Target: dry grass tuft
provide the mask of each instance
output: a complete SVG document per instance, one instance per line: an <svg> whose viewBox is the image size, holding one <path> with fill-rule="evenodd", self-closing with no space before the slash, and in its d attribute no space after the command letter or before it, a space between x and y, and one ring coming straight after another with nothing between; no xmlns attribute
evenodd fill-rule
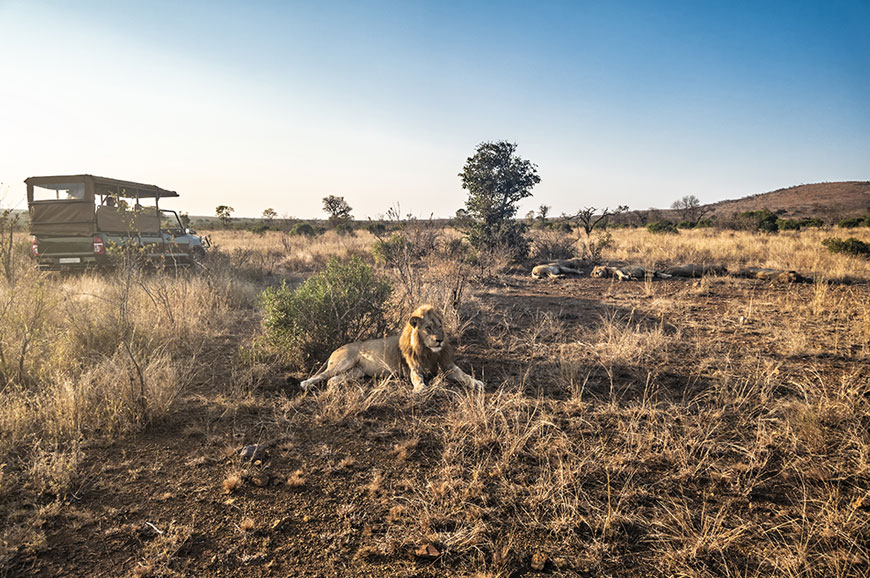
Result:
<svg viewBox="0 0 870 578"><path fill-rule="evenodd" d="M292 489L300 489L306 486L307 481L304 475L303 470L297 468L288 478L286 482L286 486Z"/></svg>
<svg viewBox="0 0 870 578"><path fill-rule="evenodd" d="M240 472L232 472L226 476L222 482L222 486L224 490L224 493L229 494L238 491L243 485L243 478Z"/></svg>

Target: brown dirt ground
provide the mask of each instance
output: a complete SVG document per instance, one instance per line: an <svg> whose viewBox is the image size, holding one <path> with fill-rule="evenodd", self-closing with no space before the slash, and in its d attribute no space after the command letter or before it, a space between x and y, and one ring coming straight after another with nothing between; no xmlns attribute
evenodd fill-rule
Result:
<svg viewBox="0 0 870 578"><path fill-rule="evenodd" d="M380 407L347 424L323 425L306 413L304 399L295 415L279 410L301 393L278 371L244 403L223 404L214 383L230 379L227 370L240 339L228 334L214 349L215 376L202 380L182 399L172 417L135 438L88 448L84 482L58 515L46 521L47 544L40 552L19 555L7 571L9 576L146 576L153 560L170 559L166 568L152 573L191 576L438 576L463 574L462 562L447 555L431 560L416 557L411 548L391 558L357 555L371 537L386 532L386 508L363 491L374 470L387 471L391 480L424 479L427 468L439 462L438 450L422 441L409 459L397 462L393 446L406 437L402 412ZM584 278L541 281L515 276L475 292L491 318L510 310L520 332L531 327L543 312L551 314L570 325L590 324L609 311L643 317L651 298L645 296L643 283L622 283ZM753 295L757 302L775 292L797 291L811 298L812 285L783 286L745 280L713 282L700 292L690 279L656 282L656 298L688 299L687 318L666 320L670 326L727 340L727 349L757 348L770 357L779 357L775 344L738 326L739 311L731 309L733 300ZM503 356L479 329L466 331L458 350L460 364L483 375L490 388L507 380L521 380L533 363L545 368L551 359ZM231 450L252 443L270 443L269 456L263 464L247 468L270 476L267 487L257 487L249 481L230 494L222 486L228 472L245 467ZM687 382L703 388L703 376L678 366L672 367L675 395L684 395ZM835 372L855 363L833 354L821 361ZM306 481L301 488L289 488L284 482L300 468ZM808 359L785 359L785 370L799 372ZM628 575L632 570L602 567L595 575ZM589 396L609 386L592 381ZM539 575L527 565L515 575ZM534 385L537 394L547 395L546 385ZM245 518L253 519L253 527L243 531ZM356 462L344 467L339 463L350 456ZM805 328L808 332L829 330L821 326ZM562 575L592 575L565 570ZM650 324L662 321L649 314ZM735 284L744 295L734 295Z"/></svg>

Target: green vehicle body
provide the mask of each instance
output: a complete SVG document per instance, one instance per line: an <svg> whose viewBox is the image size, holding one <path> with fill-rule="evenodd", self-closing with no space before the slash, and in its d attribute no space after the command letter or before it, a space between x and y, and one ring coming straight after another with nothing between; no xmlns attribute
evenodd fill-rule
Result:
<svg viewBox="0 0 870 578"><path fill-rule="evenodd" d="M184 227L176 212L159 208L160 199L180 196L176 192L145 184L88 175L37 176L26 179L32 248L37 268L44 270L71 270L112 266L115 250L134 249L149 261L176 266L188 266L203 259L210 244L207 239Z"/></svg>

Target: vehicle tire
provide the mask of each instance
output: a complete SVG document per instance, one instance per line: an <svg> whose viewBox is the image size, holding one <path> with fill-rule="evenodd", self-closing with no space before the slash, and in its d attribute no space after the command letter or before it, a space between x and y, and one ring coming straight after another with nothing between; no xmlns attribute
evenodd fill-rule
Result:
<svg viewBox="0 0 870 578"><path fill-rule="evenodd" d="M206 254L205 250L199 246L194 246L191 252L191 260L195 263L201 263L205 260Z"/></svg>

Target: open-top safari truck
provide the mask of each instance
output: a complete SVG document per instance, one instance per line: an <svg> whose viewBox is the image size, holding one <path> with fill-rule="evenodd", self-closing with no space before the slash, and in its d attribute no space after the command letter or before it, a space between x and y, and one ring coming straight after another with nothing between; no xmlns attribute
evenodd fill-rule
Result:
<svg viewBox="0 0 870 578"><path fill-rule="evenodd" d="M147 259L177 266L187 266L203 258L209 242L184 227L176 212L159 208L159 199L180 196L176 193L156 186L89 175L31 177L26 180L33 255L36 259L38 268L44 270L63 270L112 265L111 248L136 248Z"/></svg>

